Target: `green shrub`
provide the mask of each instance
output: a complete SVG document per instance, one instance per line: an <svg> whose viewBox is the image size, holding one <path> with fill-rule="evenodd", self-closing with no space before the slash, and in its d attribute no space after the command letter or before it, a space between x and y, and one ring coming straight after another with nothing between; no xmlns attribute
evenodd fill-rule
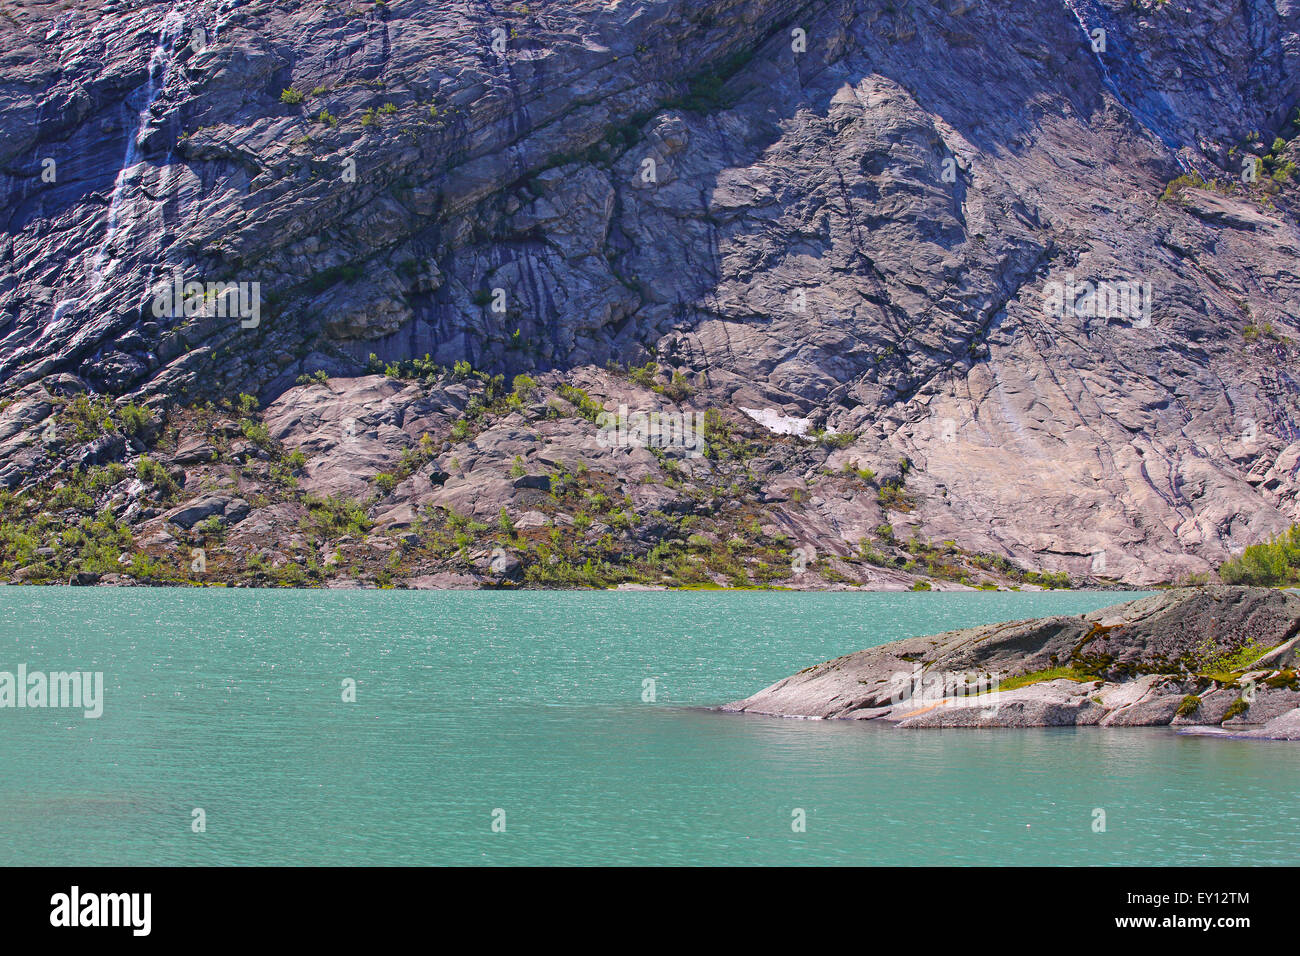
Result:
<svg viewBox="0 0 1300 956"><path fill-rule="evenodd" d="M829 432L822 429L814 429L814 437L824 447L834 449L843 448L853 444L857 436L850 432Z"/></svg>
<svg viewBox="0 0 1300 956"><path fill-rule="evenodd" d="M1231 719L1245 713L1249 708L1249 704L1243 699L1239 697L1228 707L1224 714L1223 720Z"/></svg>
<svg viewBox="0 0 1300 956"><path fill-rule="evenodd" d="M127 435L135 435L140 433L150 421L151 415L146 409L133 403L129 403L118 408L116 412L116 416L123 433Z"/></svg>
<svg viewBox="0 0 1300 956"><path fill-rule="evenodd" d="M289 105L296 105L302 103L305 97L302 92L291 86L283 90L280 98L282 103Z"/></svg>
<svg viewBox="0 0 1300 956"><path fill-rule="evenodd" d="M600 404L591 399L583 389L564 383L557 388L558 395L575 407L580 416L594 423L604 410Z"/></svg>
<svg viewBox="0 0 1300 956"><path fill-rule="evenodd" d="M1072 587L1067 572L1047 572L1029 571L1024 574L1023 581L1048 589L1067 589Z"/></svg>
<svg viewBox="0 0 1300 956"><path fill-rule="evenodd" d="M526 402L531 400L538 385L535 379L526 374L520 374L515 376L512 382L513 393L522 401Z"/></svg>
<svg viewBox="0 0 1300 956"><path fill-rule="evenodd" d="M241 429L244 436L260 448L267 449L272 446L273 442L268 428L265 424L248 419L244 419L241 423Z"/></svg>
<svg viewBox="0 0 1300 956"><path fill-rule="evenodd" d="M165 500L178 490L176 483L165 467L143 454L137 462L137 478L156 489Z"/></svg>
<svg viewBox="0 0 1300 956"><path fill-rule="evenodd" d="M646 388L654 388L658 371L658 365L652 361L641 367L633 366L629 367L628 376L633 383Z"/></svg>
<svg viewBox="0 0 1300 956"><path fill-rule="evenodd" d="M315 538L328 540L346 535L363 536L369 531L371 524L363 506L359 502L340 496L326 498L308 497L304 503L309 513L301 522L302 529Z"/></svg>
<svg viewBox="0 0 1300 956"><path fill-rule="evenodd" d="M885 509L908 513L914 509L914 503L912 499L904 490L900 482L888 481L881 485L877 492L878 503Z"/></svg>
<svg viewBox="0 0 1300 956"><path fill-rule="evenodd" d="M1220 578L1227 584L1261 586L1283 586L1300 581L1300 524L1293 524L1288 531L1282 532L1261 543L1248 546L1241 555L1224 562L1219 569Z"/></svg>
<svg viewBox="0 0 1300 956"><path fill-rule="evenodd" d="M661 387L661 393L676 404L693 394L694 390L683 373L679 371L674 371L669 383Z"/></svg>
<svg viewBox="0 0 1300 956"><path fill-rule="evenodd" d="M100 437L106 433L119 431L113 416L113 406L105 399L91 397L85 394L79 394L65 406L61 417L73 424L73 440L77 443L84 443Z"/></svg>
<svg viewBox="0 0 1300 956"><path fill-rule="evenodd" d="M224 530L224 521L220 516L212 515L195 525L195 530L199 533L205 536L213 536L218 535Z"/></svg>

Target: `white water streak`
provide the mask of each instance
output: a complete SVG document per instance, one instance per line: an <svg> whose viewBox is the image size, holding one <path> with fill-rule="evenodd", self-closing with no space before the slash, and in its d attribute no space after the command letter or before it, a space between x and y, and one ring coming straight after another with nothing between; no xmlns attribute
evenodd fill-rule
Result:
<svg viewBox="0 0 1300 956"><path fill-rule="evenodd" d="M185 24L178 2L170 8L161 25L158 39L149 60L147 81L144 89L143 104L138 113L136 127L130 135L121 167L116 178L110 200L106 232L92 266L92 294L100 288L105 280L104 268L110 247L122 228L121 211L127 183L140 163L139 142L152 120L152 107L165 86L172 66L171 44ZM56 307L56 319L60 316Z"/></svg>

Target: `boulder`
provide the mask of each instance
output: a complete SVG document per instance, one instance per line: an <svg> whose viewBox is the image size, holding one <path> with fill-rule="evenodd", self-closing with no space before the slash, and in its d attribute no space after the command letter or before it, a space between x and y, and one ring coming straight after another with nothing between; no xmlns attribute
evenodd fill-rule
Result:
<svg viewBox="0 0 1300 956"><path fill-rule="evenodd" d="M242 521L251 511L249 504L241 498L225 495L209 494L166 512L163 516L164 520L187 529L208 518L217 516L232 524Z"/></svg>

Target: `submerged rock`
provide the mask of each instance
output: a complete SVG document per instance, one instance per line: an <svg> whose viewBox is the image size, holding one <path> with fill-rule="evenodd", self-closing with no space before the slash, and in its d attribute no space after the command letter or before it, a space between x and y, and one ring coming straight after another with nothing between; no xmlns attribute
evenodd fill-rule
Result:
<svg viewBox="0 0 1300 956"><path fill-rule="evenodd" d="M904 728L1183 725L1187 730L1254 738L1300 739L1300 683L1295 670L1300 631L1300 596L1264 588L1212 586L1177 589L1084 614L1002 623L893 642L810 667L722 710L728 712L807 718L884 720Z"/></svg>

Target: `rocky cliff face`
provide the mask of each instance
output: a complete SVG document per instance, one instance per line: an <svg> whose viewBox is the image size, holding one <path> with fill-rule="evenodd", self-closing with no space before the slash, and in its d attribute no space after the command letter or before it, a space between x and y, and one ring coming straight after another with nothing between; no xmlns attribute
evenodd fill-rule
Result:
<svg viewBox="0 0 1300 956"><path fill-rule="evenodd" d="M1212 570L1227 554L1294 520L1300 450L1294 372L1300 236L1290 161L1297 157L1297 8L1288 0L1129 3L1116 0L735 0L489 4L328 2L24 3L0 2L0 390L0 473L16 493L66 484L69 465L138 467L142 453L175 469L178 489L127 521L134 541L154 532L137 521L216 488L251 495L236 461L214 476L173 460L194 404L254 395L274 413L229 418L271 428L270 456L305 455L291 494L346 495L376 527L406 531L411 516L459 486L461 511L519 518L538 507L510 473L596 467L633 515L691 515L703 525L619 537L609 556L701 535L814 556L818 579L898 586L936 566L923 542L946 540L964 581L991 561L1139 585ZM668 456L597 439L597 405L615 413L714 414L711 455ZM77 393L148 406L158 425L94 452L61 412ZM125 479L90 496L120 519L133 500ZM243 284L179 302L158 292L191 282ZM513 408L489 380L530 376ZM575 509L550 498L549 523ZM359 377L389 367L390 387ZM468 383L458 361L486 374Z"/></svg>

